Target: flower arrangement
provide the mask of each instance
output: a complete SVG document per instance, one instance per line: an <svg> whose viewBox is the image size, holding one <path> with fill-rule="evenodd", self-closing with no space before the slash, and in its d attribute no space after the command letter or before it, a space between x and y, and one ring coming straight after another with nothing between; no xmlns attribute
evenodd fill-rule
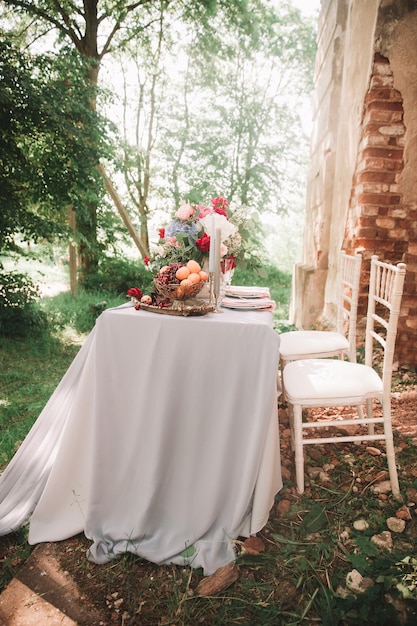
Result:
<svg viewBox="0 0 417 626"><path fill-rule="evenodd" d="M161 267L175 263L185 263L192 258L201 264L208 258L210 246L210 240L214 235L214 230L221 230L221 236L220 255L221 259L231 259L236 267L236 263L243 254L243 239L238 229L245 223L245 217L242 213L234 212L225 198L218 196L210 201L210 206L190 204L183 201L172 219L166 227L159 229L159 240L153 252L152 258L147 257L143 260L152 272L158 272Z"/></svg>
<svg viewBox="0 0 417 626"><path fill-rule="evenodd" d="M127 293L131 298L135 308L139 309L141 304L151 304L160 308L170 307L174 300L184 300L194 298L199 292L210 277L205 268L205 261L213 258L214 242L220 252L220 266L219 271L230 279L231 273L245 254L244 241L242 235L249 220L243 210L232 210L228 202L224 197L219 196L212 199L208 206L198 204L189 204L183 201L167 226L159 229L159 240L152 252L152 258L145 257L144 262L153 275L153 290L151 295L142 295L140 288L131 288ZM214 271L214 284L216 284L216 276Z"/></svg>

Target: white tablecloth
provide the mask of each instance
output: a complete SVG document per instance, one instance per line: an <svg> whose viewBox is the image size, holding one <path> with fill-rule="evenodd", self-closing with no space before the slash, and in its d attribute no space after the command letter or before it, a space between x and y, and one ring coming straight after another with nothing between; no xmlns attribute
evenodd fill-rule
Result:
<svg viewBox="0 0 417 626"><path fill-rule="evenodd" d="M280 465L276 386L280 339L271 327L271 312L230 311L198 317L174 317L136 310L129 305L105 311L16 454L0 478L0 535L16 529L30 518L29 543L63 540L82 531L93 541L87 557L100 564L127 550L156 563L173 563L203 568L206 576L235 558L232 539L256 533L265 525L276 493L282 488Z"/></svg>

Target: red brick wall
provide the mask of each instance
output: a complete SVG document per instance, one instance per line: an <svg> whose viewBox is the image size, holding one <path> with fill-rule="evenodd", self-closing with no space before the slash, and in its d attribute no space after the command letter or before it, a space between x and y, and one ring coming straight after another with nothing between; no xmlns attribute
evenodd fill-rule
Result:
<svg viewBox="0 0 417 626"><path fill-rule="evenodd" d="M401 94L394 88L394 79L388 59L376 53L369 90L364 103L362 133L347 220L343 248L348 251L360 250L364 259L363 278L359 301L358 320L366 315L370 257L376 253L381 260L397 263L401 261L407 263L407 271L396 345L396 356L401 365L417 365L417 204L404 206L398 184L403 167L403 150L406 139L406 130L403 120L403 107ZM361 323L359 333L364 328Z"/></svg>

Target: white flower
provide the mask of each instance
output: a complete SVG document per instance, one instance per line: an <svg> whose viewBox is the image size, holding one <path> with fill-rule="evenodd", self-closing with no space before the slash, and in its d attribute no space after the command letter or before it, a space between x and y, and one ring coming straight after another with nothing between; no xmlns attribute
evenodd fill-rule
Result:
<svg viewBox="0 0 417 626"><path fill-rule="evenodd" d="M205 232L211 237L216 233L211 233L212 223L212 215L214 215L214 230L221 229L221 239L222 243L238 232L238 228L233 224L223 215L216 213L212 214L200 219L200 223L203 225Z"/></svg>

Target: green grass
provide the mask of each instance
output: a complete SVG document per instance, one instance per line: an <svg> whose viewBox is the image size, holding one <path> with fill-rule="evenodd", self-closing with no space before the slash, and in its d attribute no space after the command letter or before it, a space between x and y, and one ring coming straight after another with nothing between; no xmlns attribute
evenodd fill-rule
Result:
<svg viewBox="0 0 417 626"><path fill-rule="evenodd" d="M0 337L0 360L1 364L0 373L0 467L6 465L29 430L69 366L80 346L67 343L46 334L38 336L30 336L25 339L16 340Z"/></svg>

